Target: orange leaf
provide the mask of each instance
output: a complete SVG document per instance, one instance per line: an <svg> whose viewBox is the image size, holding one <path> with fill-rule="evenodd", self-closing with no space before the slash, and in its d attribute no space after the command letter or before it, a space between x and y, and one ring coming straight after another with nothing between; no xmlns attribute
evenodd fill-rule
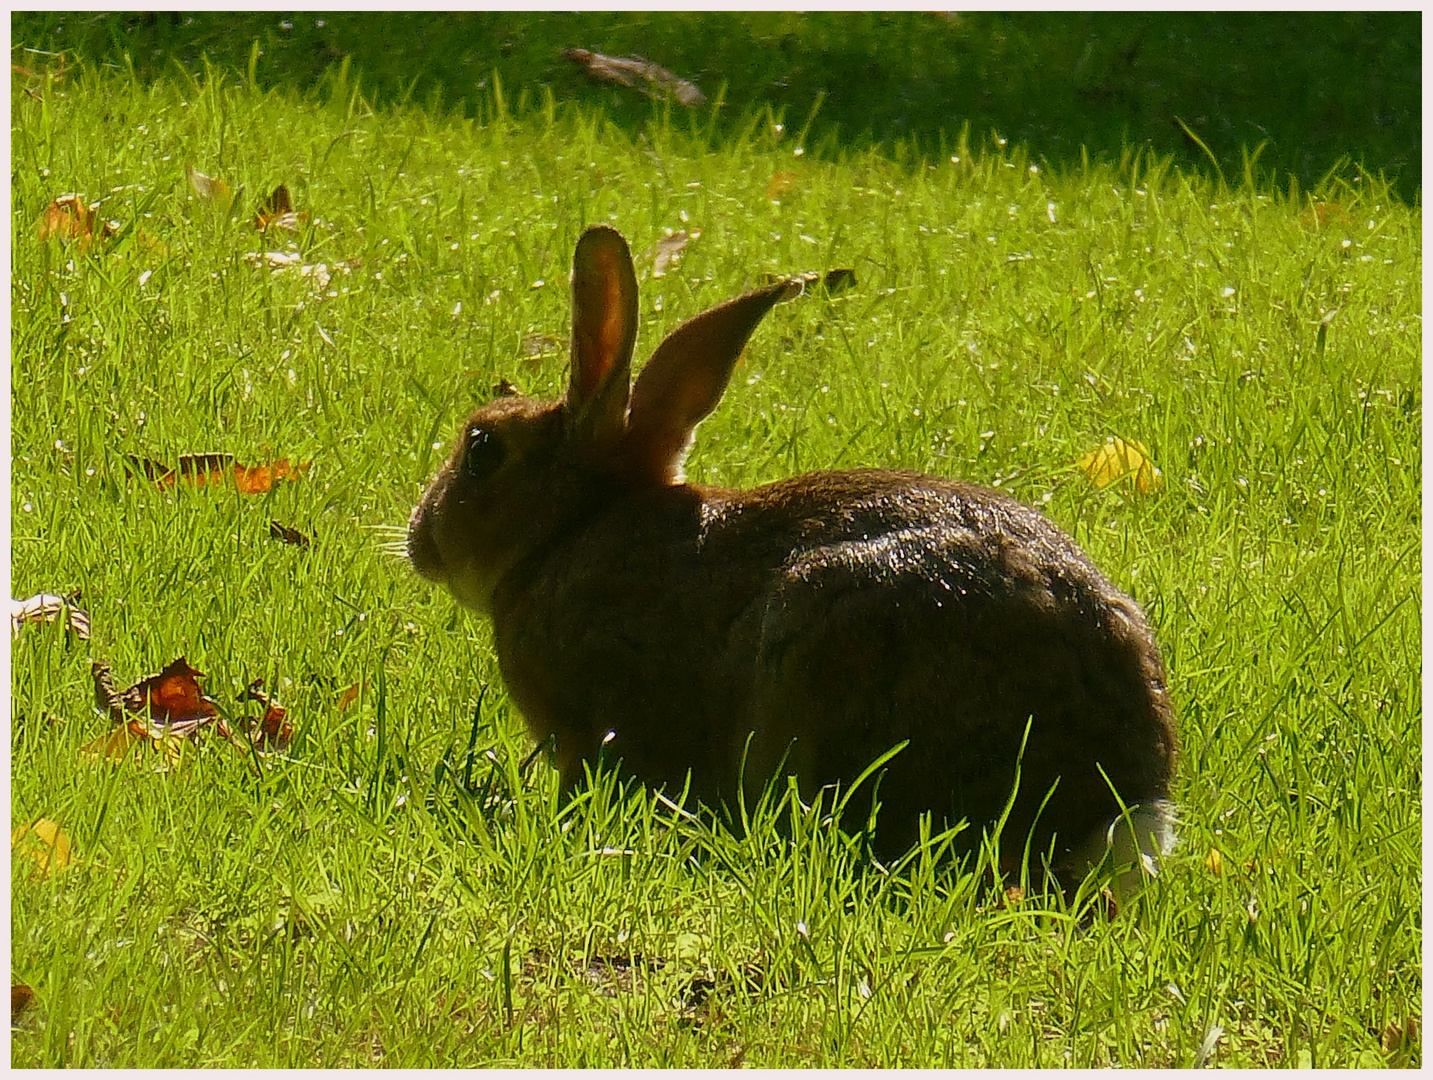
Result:
<svg viewBox="0 0 1433 1080"><path fill-rule="evenodd" d="M12 850L34 860L38 864L40 876L46 876L52 868L56 870L64 869L72 862L70 842L60 827L53 820L41 818L31 824L18 826L12 833Z"/></svg>
<svg viewBox="0 0 1433 1080"><path fill-rule="evenodd" d="M1075 464L1100 489L1120 480L1130 477L1139 493L1150 493L1162 484L1162 474L1149 457L1148 450L1139 442L1110 436L1104 445L1082 456Z"/></svg>
<svg viewBox="0 0 1433 1080"><path fill-rule="evenodd" d="M77 241L81 249L88 247L94 239L97 230L101 241L109 239L117 230L116 223L101 220L97 214L98 203L93 206L86 205L83 196L78 194L66 194L56 198L45 210L38 227L38 236L42 241L53 237Z"/></svg>
<svg viewBox="0 0 1433 1080"><path fill-rule="evenodd" d="M297 480L301 474L308 471L312 462L302 462L295 466L290 465L289 458L276 460L271 466L261 466L247 467L237 463L233 467L236 486L241 494L262 494L268 492L275 482L290 481Z"/></svg>
<svg viewBox="0 0 1433 1080"><path fill-rule="evenodd" d="M290 744L293 732L292 724L286 719L286 709L272 702L271 698L263 691L264 679L253 680L238 696L239 701L254 701L264 706L265 714L263 718L254 722L250 734L250 739L256 749L265 752L285 752Z"/></svg>
<svg viewBox="0 0 1433 1080"><path fill-rule="evenodd" d="M345 710L357 697L360 691L360 683L355 683L342 692L337 703L337 707L339 711Z"/></svg>

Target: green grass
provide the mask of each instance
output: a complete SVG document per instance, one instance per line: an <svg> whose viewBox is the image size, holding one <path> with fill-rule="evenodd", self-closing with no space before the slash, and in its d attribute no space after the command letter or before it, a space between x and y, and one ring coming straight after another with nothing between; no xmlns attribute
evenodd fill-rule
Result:
<svg viewBox="0 0 1433 1080"><path fill-rule="evenodd" d="M1165 12L1099 12L414 12L17 12L12 18L12 41L29 49L60 51L150 79L214 65L251 72L259 86L311 87L342 62L376 103L418 102L474 116L489 102L495 74L511 89L514 107L540 105L546 92L561 100L597 103L631 135L645 123L649 108L639 92L592 84L560 51L577 45L613 56L646 55L726 104L720 114L729 129L751 108L770 105L797 129L811 120L810 153L879 143L893 154L935 155L966 126L982 134L993 130L1051 164L1078 162L1083 152L1115 159L1126 145L1158 151L1186 167L1206 167L1206 147L1230 175L1241 176L1246 153L1283 184L1290 174L1308 187L1345 158L1392 178L1406 201L1421 189L1421 15L1417 12ZM16 59L31 64L34 56L17 48Z"/></svg>
<svg viewBox="0 0 1433 1080"><path fill-rule="evenodd" d="M637 1065L1341 1065L1421 1062L1421 1044L1391 1038L1421 1007L1420 213L1372 178L1315 191L1218 186L1144 153L1087 168L1034 165L1021 147L954 147L955 161L905 166L868 152L816 162L759 116L714 139L698 119L654 117L637 134L567 107L482 124L403 108L375 114L337 85L322 100L175 75L150 84L84 70L35 97L12 93L12 594L82 589L94 636L69 644L57 627L27 629L12 648L12 823L54 819L74 842L75 865L43 880L12 856L12 974L38 997L12 1038L12 1064L52 1066ZM640 254L669 229L701 229L674 273L643 280L642 343L771 273L854 266L857 289L779 306L758 332L723 404L702 427L687 472L699 480L748 485L812 467L894 464L997 485L1044 509L1147 608L1163 647L1182 730L1182 843L1138 911L1081 925L1051 900L995 906L978 876L920 859L890 875L856 859L817 813L770 805L743 838L606 785L565 813L503 694L487 628L381 551L373 526L402 524L465 414L501 375L538 395L561 392L566 354L526 358L525 334L566 335L568 260L584 225L614 222ZM290 753L255 763L212 736L174 771L82 762L78 749L109 725L92 707L91 658L108 661L123 686L184 653L231 717L239 690L262 676L295 721ZM124 453L163 459L201 450L314 461L309 476L259 497L126 480ZM281 180L313 219L296 238L309 264L352 262L326 289L243 261L283 241L253 232L252 206ZM1157 493L1093 488L1072 464L1111 434L1144 442L1164 475ZM84 191L122 231L89 253L35 234L51 198ZM185 163L241 189L234 216L191 198ZM268 539L271 517L314 536L307 552ZM767 194L777 172L794 174L778 201ZM355 682L366 689L342 711L337 692Z"/></svg>

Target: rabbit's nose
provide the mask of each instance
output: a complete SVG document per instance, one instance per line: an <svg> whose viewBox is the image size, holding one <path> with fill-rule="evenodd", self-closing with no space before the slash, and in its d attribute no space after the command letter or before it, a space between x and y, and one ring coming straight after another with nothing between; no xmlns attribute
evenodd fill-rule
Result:
<svg viewBox="0 0 1433 1080"><path fill-rule="evenodd" d="M446 575L443 564L424 506L420 504L414 510L409 523L407 543L407 556L414 569L420 576L441 584L446 582Z"/></svg>

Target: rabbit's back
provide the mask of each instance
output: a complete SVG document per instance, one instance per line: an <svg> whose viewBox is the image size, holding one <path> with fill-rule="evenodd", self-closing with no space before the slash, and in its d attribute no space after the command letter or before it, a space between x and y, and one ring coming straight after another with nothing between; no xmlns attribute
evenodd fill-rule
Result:
<svg viewBox="0 0 1433 1080"><path fill-rule="evenodd" d="M607 755L636 776L679 791L690 769L693 794L710 802L733 799L744 757L748 791L768 780L783 758L806 789L855 778L872 760L903 739L911 744L889 764L881 789L880 847L894 853L913 839L918 814L983 825L1000 816L1020 762L1022 782L1009 827L1022 843L1038 815L1037 848L1057 832L1065 849L1119 811L1108 784L1129 804L1168 797L1176 742L1159 655L1140 609L1110 584L1064 534L1038 512L988 489L910 473L864 470L810 474L741 493L681 486L637 490L615 499L516 567L497 588L494 618L504 676L536 735L554 734L567 781L575 781L611 731Z"/></svg>

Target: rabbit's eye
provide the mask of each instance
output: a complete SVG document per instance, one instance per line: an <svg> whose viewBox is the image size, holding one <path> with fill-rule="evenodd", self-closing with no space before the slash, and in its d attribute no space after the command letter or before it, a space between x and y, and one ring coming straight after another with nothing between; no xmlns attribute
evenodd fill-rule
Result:
<svg viewBox="0 0 1433 1080"><path fill-rule="evenodd" d="M473 428L469 433L463 460L465 469L469 476L478 479L486 478L498 469L505 457L505 449L501 441L489 431L481 428Z"/></svg>

